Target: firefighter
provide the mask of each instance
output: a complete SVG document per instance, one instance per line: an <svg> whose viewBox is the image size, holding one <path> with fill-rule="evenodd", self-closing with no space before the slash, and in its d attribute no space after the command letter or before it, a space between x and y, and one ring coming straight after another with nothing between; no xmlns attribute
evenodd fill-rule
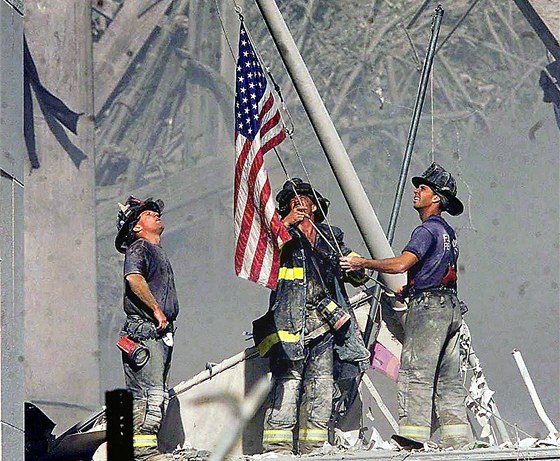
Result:
<svg viewBox="0 0 560 461"><path fill-rule="evenodd" d="M460 374L459 337L462 320L461 306L457 296L457 260L459 252L455 231L440 215L444 211L454 216L463 213L463 205L457 197L456 182L452 175L435 162L421 176L411 179L414 186L413 206L419 214L422 224L415 228L410 240L400 256L379 260L372 260L359 257L341 257L341 266L348 271L367 268L384 273L403 273L408 271L408 282L400 296L408 296L409 302L404 328L405 332L398 383L399 434L402 438L421 443L428 442L437 427L441 430L440 444L442 448L459 448L469 443L471 436L464 403L465 395ZM432 425L433 409L436 417Z"/></svg>
<svg viewBox="0 0 560 461"><path fill-rule="evenodd" d="M270 357L273 385L265 415L263 441L263 450L284 453L298 452L304 454L320 449L328 438L328 426L333 404L333 362L355 369L357 374L369 365L369 353L364 344L353 314L349 309L344 281L357 285L363 282L364 272L346 273L340 269L338 249L345 255L355 254L344 243L342 230L323 224L330 202L298 177L286 182L276 198L280 216L293 238L282 247L277 289L271 292L268 313L263 317L255 321L253 330L256 344L261 356ZM293 431L299 421L299 432Z"/></svg>
<svg viewBox="0 0 560 461"><path fill-rule="evenodd" d="M173 323L179 311L173 272L169 260L161 246L160 238L165 226L160 216L164 205L161 200L141 200L131 196L119 211L117 222L118 233L115 240L116 250L125 254L124 267L124 308L127 318L121 333L119 344L123 351L122 355L126 386L133 394L133 440L135 461L161 461L174 459L171 454L159 454L157 437L167 397L167 382L173 346Z"/></svg>

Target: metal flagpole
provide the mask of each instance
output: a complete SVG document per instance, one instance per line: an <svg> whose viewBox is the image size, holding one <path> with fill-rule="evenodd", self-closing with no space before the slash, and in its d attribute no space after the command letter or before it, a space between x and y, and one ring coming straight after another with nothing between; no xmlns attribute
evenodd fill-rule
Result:
<svg viewBox="0 0 560 461"><path fill-rule="evenodd" d="M408 136L407 143L401 169L399 181L388 228L387 235L388 242L391 245L393 241L407 178L416 136L425 97L430 74L435 54L437 41L444 11L439 4L433 15L431 36L423 66L421 77ZM373 325L373 320L378 304L378 299L380 298L381 288L377 285L374 291L372 304L370 309L369 316L370 320L364 334L364 340L368 343L370 339Z"/></svg>
<svg viewBox="0 0 560 461"><path fill-rule="evenodd" d="M349 207L369 252L373 258L380 259L394 256L393 252L346 151L293 39L291 34L274 0L255 0L258 6L299 96ZM383 280L390 289L396 290L406 283L406 277L402 274L395 275L383 274Z"/></svg>
<svg viewBox="0 0 560 461"><path fill-rule="evenodd" d="M415 141L426 93L429 77L433 62L439 32L444 11L439 4L435 11L432 24L432 32L423 68L419 87L415 104L405 152L401 169L399 181L388 229L387 238L390 244L393 240L407 177Z"/></svg>

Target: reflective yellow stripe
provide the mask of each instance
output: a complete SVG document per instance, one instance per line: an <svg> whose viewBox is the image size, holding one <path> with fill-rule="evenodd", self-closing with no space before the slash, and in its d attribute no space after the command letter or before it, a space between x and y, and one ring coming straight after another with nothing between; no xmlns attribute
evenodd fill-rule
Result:
<svg viewBox="0 0 560 461"><path fill-rule="evenodd" d="M156 435L144 434L138 434L133 436L133 446L136 447L157 447L157 440Z"/></svg>
<svg viewBox="0 0 560 461"><path fill-rule="evenodd" d="M326 309L330 312L332 312L336 310L338 306L337 305L335 302L331 301L326 307Z"/></svg>
<svg viewBox="0 0 560 461"><path fill-rule="evenodd" d="M293 343L299 342L300 338L300 334L293 334L287 331L282 330L271 334L265 338L257 345L257 349L260 355L263 356L269 351L271 347L280 342Z"/></svg>
<svg viewBox="0 0 560 461"><path fill-rule="evenodd" d="M322 441L326 441L328 437L328 433L326 429L299 429L299 441L316 441L320 442Z"/></svg>
<svg viewBox="0 0 560 461"><path fill-rule="evenodd" d="M351 252L347 255L345 256L350 257L361 257L361 255L353 251Z"/></svg>
<svg viewBox="0 0 560 461"><path fill-rule="evenodd" d="M293 442L293 435L291 430L263 430L263 442Z"/></svg>
<svg viewBox="0 0 560 461"><path fill-rule="evenodd" d="M430 436L431 428L424 426L417 426L408 425L399 427L399 435L421 442L429 440Z"/></svg>
<svg viewBox="0 0 560 461"><path fill-rule="evenodd" d="M464 438L470 438L470 429L469 425L465 424L455 424L453 425L443 425L441 428L441 435L442 439L459 437Z"/></svg>
<svg viewBox="0 0 560 461"><path fill-rule="evenodd" d="M278 280L303 280L304 276L304 272L303 267L292 267L294 268L281 267L279 271Z"/></svg>

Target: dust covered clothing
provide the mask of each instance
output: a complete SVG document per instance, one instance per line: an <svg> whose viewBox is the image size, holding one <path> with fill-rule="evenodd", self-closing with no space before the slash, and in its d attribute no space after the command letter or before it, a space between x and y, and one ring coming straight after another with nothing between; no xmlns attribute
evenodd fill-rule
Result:
<svg viewBox="0 0 560 461"><path fill-rule="evenodd" d="M151 292L159 306L167 318L168 322L173 322L177 317L179 310L173 271L165 251L159 246L142 239L137 239L126 249L124 267L124 278L132 274L141 274L147 282ZM150 309L145 306L132 291L125 281L124 304L124 310L127 315L137 315L147 319L153 319Z"/></svg>
<svg viewBox="0 0 560 461"><path fill-rule="evenodd" d="M327 427L332 413L333 399L333 370L336 363L343 363L355 369L358 375L361 366L368 367L369 353L364 343L352 313L348 308L348 300L343 282L360 283L364 277L363 272L348 275L340 269L338 256L331 247L339 247L344 255L352 254L351 250L344 244L343 233L339 228L333 227L334 239L327 225L317 224L319 230L314 247L296 226L288 227L293 238L282 247L279 276L277 289L271 293L268 314L254 323L254 334L260 356L270 357L270 364L273 377L273 386L265 414L263 437L263 447L265 451L295 451L294 439L299 441L299 453L308 453L323 446L328 436ZM334 332L320 312L322 308L339 309L352 317L341 330ZM293 433L299 421L299 434Z"/></svg>
<svg viewBox="0 0 560 461"><path fill-rule="evenodd" d="M414 291L423 291L428 289L444 287L456 289L456 277L448 274L456 272L457 260L459 256L459 249L454 229L440 216L431 216L414 230L410 240L403 251L407 251L416 255L420 262L412 267L408 273L409 287Z"/></svg>
<svg viewBox="0 0 560 461"><path fill-rule="evenodd" d="M137 239L126 249L124 265L124 308L127 318L121 334L126 336L148 348L150 355L148 362L142 367L137 367L124 352L122 356L126 387L133 393L133 431L134 457L135 461L147 461L159 454L157 438L163 416L165 403L168 398L167 383L171 362L173 346L172 339L172 322L176 319L179 309L172 267L163 249L143 239ZM138 274L144 277L154 298L168 319L169 325L165 332L157 332L157 325L149 308L132 292L125 277L132 274Z"/></svg>
<svg viewBox="0 0 560 461"><path fill-rule="evenodd" d="M441 431L441 446L459 448L470 442L471 435L464 402L465 396L460 373L459 332L462 321L460 304L456 294L456 266L459 252L454 230L439 216L432 216L415 229L405 250L414 253L420 260L409 270L410 300L404 327L405 332L398 383L399 435L421 442L427 442L438 427ZM432 415L435 410L436 420L432 423Z"/></svg>

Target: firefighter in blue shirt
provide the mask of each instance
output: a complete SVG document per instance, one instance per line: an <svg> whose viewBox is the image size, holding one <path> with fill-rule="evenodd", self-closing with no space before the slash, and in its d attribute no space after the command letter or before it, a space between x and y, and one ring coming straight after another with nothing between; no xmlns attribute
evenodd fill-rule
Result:
<svg viewBox="0 0 560 461"><path fill-rule="evenodd" d="M457 197L456 182L452 175L435 162L419 177L411 179L415 187L413 204L422 222L413 232L410 240L400 256L379 260L373 260L355 257L342 257L341 266L348 270L367 268L384 273L403 273L408 271L408 282L401 296L408 296L409 302L404 328L405 332L398 383L399 435L416 442L427 442L437 427L441 430L440 447L459 448L469 443L471 436L464 403L465 394L460 374L459 337L462 318L460 303L457 297L457 260L459 252L455 231L442 217L441 213L445 211L454 216L463 213L463 205ZM438 420L432 426L433 409Z"/></svg>

